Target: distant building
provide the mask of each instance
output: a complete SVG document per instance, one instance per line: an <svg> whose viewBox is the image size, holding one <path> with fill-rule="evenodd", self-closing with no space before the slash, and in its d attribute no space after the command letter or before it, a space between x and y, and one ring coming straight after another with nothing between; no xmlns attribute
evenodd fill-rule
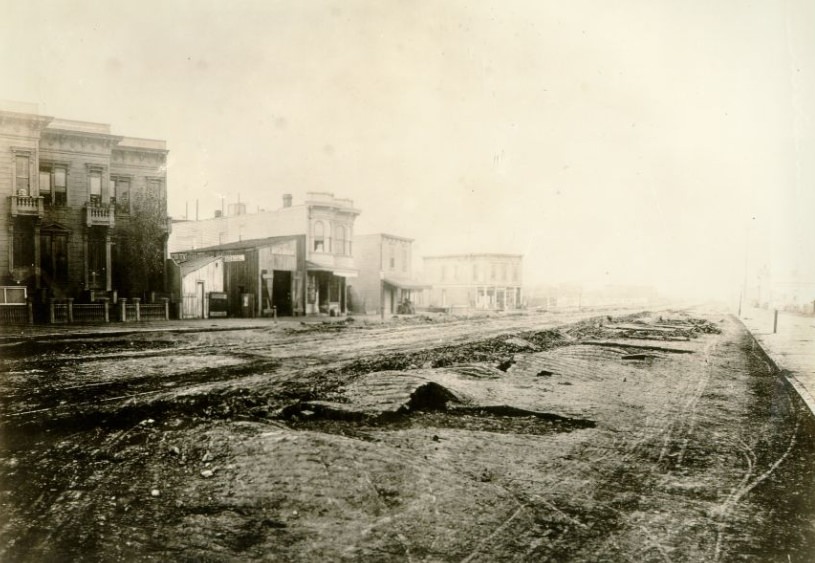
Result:
<svg viewBox="0 0 815 563"><path fill-rule="evenodd" d="M797 271L785 272L773 274L769 266L763 266L746 285L744 298L746 302L752 306L768 309L775 309L810 314L815 314L815 280L803 275Z"/></svg>
<svg viewBox="0 0 815 563"><path fill-rule="evenodd" d="M339 314L347 311L346 297L348 281L358 275L353 253L353 232L355 219L360 213L349 199L335 198L332 193L309 192L303 204L292 205L292 196L283 196L283 207L278 210L216 217L198 221L183 221L174 223L168 246L172 254L210 248L251 240L300 235L304 241L304 309L306 314Z"/></svg>
<svg viewBox="0 0 815 563"><path fill-rule="evenodd" d="M108 124L68 120L39 115L33 106L0 111L0 248L0 267L1 285L24 285L35 302L42 303L48 298L76 298L90 300L117 295L141 297L147 292L164 291L164 263L169 225L166 215L166 145L164 141L112 135ZM133 265L134 253L145 253L143 248L134 248L127 227L141 219L146 207L138 204L149 200L157 228L155 261L146 268L154 274L144 284L133 281L144 271L144 264Z"/></svg>
<svg viewBox="0 0 815 563"><path fill-rule="evenodd" d="M579 284L569 283L563 283L556 285L539 285L525 288L525 298L528 306L543 309L568 309L618 307L646 307L655 303L659 298L658 294L655 289L649 286L609 285L591 288L585 288Z"/></svg>
<svg viewBox="0 0 815 563"><path fill-rule="evenodd" d="M355 258L359 274L358 278L353 280L350 295L353 311L360 313L382 313L391 314L411 312L425 304L424 291L430 289L430 285L415 279L413 271L412 239L382 233L357 236L354 238Z"/></svg>
<svg viewBox="0 0 815 563"><path fill-rule="evenodd" d="M424 257L424 277L432 286L429 306L441 307L466 308L486 310L502 310L517 309L523 307L522 276L522 255L512 254L462 254Z"/></svg>

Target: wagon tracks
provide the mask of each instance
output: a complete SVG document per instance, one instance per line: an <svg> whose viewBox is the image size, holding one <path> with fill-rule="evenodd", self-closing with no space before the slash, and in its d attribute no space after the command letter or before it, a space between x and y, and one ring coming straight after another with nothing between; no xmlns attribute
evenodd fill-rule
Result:
<svg viewBox="0 0 815 563"><path fill-rule="evenodd" d="M800 415L796 414L795 419L795 424L788 439L787 446L781 455L774 460L765 471L753 478L756 469L757 457L753 449L742 440L738 438L746 464L744 474L737 486L733 488L726 498L716 509L714 516L716 523L716 539L713 557L713 561L718 561L721 557L724 540L730 512L747 495L775 472L782 463L787 459L796 443L801 422ZM789 403L790 412L796 412L792 398L788 394L787 398Z"/></svg>

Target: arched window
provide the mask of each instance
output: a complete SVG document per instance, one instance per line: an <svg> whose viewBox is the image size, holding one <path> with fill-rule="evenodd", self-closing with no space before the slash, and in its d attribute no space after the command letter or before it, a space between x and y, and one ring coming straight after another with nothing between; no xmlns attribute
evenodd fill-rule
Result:
<svg viewBox="0 0 815 563"><path fill-rule="evenodd" d="M313 248L315 252L324 252L325 246L325 229L324 225L321 220L314 223Z"/></svg>

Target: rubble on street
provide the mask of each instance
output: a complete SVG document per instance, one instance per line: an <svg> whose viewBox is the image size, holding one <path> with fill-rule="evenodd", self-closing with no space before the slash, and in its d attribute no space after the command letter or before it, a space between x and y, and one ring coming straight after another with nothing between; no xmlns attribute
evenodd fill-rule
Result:
<svg viewBox="0 0 815 563"><path fill-rule="evenodd" d="M804 561L815 543L810 523L815 512L815 424L802 402L787 386L737 319L714 311L605 314L565 319L539 314L511 317L419 320L381 325L356 322L210 332L152 333L7 345L2 360L2 447L0 451L0 559L12 561L76 560L339 561L580 561L615 560L725 561L747 559Z"/></svg>

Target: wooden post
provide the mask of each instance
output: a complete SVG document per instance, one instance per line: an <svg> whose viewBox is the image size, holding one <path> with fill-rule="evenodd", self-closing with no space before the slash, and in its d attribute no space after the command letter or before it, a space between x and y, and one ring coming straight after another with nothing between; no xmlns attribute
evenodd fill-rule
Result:
<svg viewBox="0 0 815 563"><path fill-rule="evenodd" d="M73 306L74 298L70 297L68 298L67 299L67 312L68 320L69 324L74 322L73 311Z"/></svg>
<svg viewBox="0 0 815 563"><path fill-rule="evenodd" d="M133 298L133 300L135 307L135 319L138 323L140 320L140 298Z"/></svg>
<svg viewBox="0 0 815 563"><path fill-rule="evenodd" d="M27 303L28 323L32 325L34 321L33 312L33 303L29 301Z"/></svg>
<svg viewBox="0 0 815 563"><path fill-rule="evenodd" d="M49 306L49 323L54 325L56 321L55 316L55 299L53 298L49 298L48 302Z"/></svg>
<svg viewBox="0 0 815 563"><path fill-rule="evenodd" d="M126 322L127 320L127 313L126 308L127 298L122 298L119 300L120 306L120 321L122 322Z"/></svg>
<svg viewBox="0 0 815 563"><path fill-rule="evenodd" d="M104 315L104 319L105 323L106 323L110 322L110 318L109 303L106 299L103 302Z"/></svg>
<svg viewBox="0 0 815 563"><path fill-rule="evenodd" d="M385 288L384 275L384 271L380 270L379 274L380 276L380 316L382 321L384 321L385 315L384 307L385 301Z"/></svg>
<svg viewBox="0 0 815 563"><path fill-rule="evenodd" d="M778 315L778 311L776 308L774 311L774 315L773 332L774 334L777 333Z"/></svg>
<svg viewBox="0 0 815 563"><path fill-rule="evenodd" d="M164 307L164 316L165 320L169 321L169 299L165 297L160 299L163 301Z"/></svg>

